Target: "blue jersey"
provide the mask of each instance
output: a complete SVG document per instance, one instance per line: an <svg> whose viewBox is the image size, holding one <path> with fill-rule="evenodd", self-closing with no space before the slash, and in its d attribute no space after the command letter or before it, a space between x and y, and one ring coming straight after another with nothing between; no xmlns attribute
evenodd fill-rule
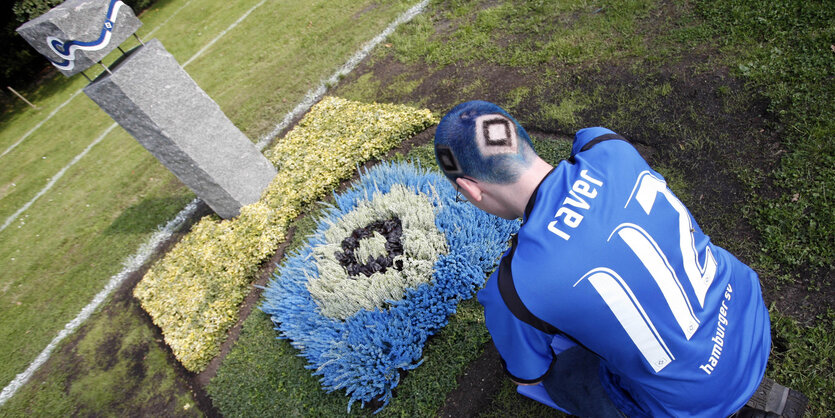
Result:
<svg viewBox="0 0 835 418"><path fill-rule="evenodd" d="M770 348L770 323L756 273L723 249L712 244L683 205L666 186L663 177L651 169L634 148L610 130L592 127L577 132L570 160L561 162L540 184L528 204L521 229L497 269L477 296L485 308L486 324L511 378L522 383L540 381L555 358L549 346L554 335L565 335L601 357L600 380L615 404L630 416L727 416L743 406L762 380Z"/></svg>

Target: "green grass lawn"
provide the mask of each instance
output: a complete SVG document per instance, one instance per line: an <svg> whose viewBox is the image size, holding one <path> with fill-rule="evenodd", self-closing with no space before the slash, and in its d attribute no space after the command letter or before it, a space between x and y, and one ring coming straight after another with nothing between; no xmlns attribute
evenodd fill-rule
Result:
<svg viewBox="0 0 835 418"><path fill-rule="evenodd" d="M0 381L5 385L28 365L66 323L82 309L147 237L183 207L194 196L121 128L116 128L65 174L63 178L0 234L0 305L4 311L0 321ZM262 4L185 69L253 141L272 129L301 99L305 92L333 73L338 66L412 4L404 1L378 2L307 2L271 1ZM0 212L3 221L34 196L48 180L111 125L113 121L81 94L1 159ZM181 11L153 34L182 64L255 5L259 1L221 2L212 0L162 1L142 16L145 25L138 33L149 32L185 4ZM60 76L49 80L30 96L42 110L19 109L3 116L0 145L5 150L87 82L79 75L68 80ZM58 396L31 386L19 394L21 405L32 405L43 396ZM124 47L134 46L138 41L129 40ZM95 76L99 69L90 69L88 75ZM111 63L117 56L111 55L104 62ZM104 385L96 390L111 390Z"/></svg>

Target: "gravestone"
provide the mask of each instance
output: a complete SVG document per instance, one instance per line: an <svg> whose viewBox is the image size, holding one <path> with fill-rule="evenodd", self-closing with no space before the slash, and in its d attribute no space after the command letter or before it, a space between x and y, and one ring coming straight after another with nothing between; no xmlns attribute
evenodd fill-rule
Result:
<svg viewBox="0 0 835 418"><path fill-rule="evenodd" d="M153 40L126 53L83 89L86 94L224 219L238 216L241 206L256 202L276 174L275 168L228 118L214 101L202 90L158 40ZM141 25L131 9L118 0L69 0L16 29L34 48L43 54L67 77L90 67L114 49Z"/></svg>

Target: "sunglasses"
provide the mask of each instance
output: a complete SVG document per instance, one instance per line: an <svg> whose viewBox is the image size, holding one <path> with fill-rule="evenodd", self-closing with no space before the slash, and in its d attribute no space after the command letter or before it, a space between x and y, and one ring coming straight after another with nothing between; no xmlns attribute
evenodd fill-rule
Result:
<svg viewBox="0 0 835 418"><path fill-rule="evenodd" d="M464 198L463 197L460 192L460 187L456 182L456 191L455 202L460 203L468 201Z"/></svg>
<svg viewBox="0 0 835 418"><path fill-rule="evenodd" d="M455 183L456 193L455 202L461 203L464 202L468 202L468 199L465 198L460 191L460 187L457 182L453 182ZM472 181L476 180L472 178L467 176L461 176L464 178Z"/></svg>

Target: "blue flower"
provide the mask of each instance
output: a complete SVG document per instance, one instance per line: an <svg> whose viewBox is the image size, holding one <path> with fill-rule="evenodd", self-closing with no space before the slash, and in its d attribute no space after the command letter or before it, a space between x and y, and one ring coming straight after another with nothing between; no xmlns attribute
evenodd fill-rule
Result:
<svg viewBox="0 0 835 418"><path fill-rule="evenodd" d="M325 212L308 244L290 256L274 275L265 291L261 309L271 317L281 338L286 338L305 357L327 391L344 390L349 397L348 410L356 400L363 404L376 399L387 405L403 371L413 369L422 363L422 351L428 337L444 327L460 301L471 298L500 258L510 236L520 227L518 221L507 221L485 213L468 203L455 202L455 190L444 176L407 163L382 163L361 174L360 180L350 189L335 197L335 204Z"/></svg>

